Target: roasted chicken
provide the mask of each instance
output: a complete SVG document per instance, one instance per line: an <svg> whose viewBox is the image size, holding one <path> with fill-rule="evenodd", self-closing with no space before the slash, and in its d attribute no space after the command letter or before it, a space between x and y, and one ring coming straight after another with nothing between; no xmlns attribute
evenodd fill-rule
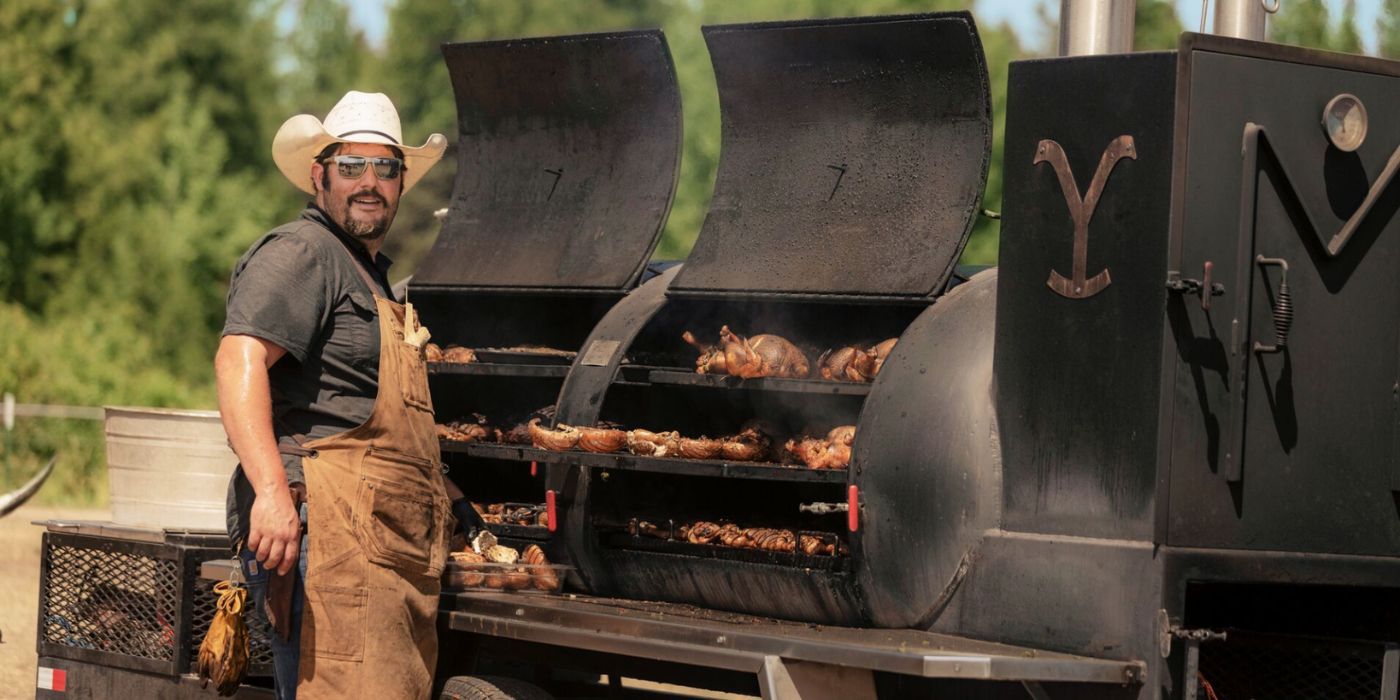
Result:
<svg viewBox="0 0 1400 700"><path fill-rule="evenodd" d="M441 439L467 443L478 442L499 442L502 436L501 431L487 424L486 417L478 413L473 413L470 420L461 420L437 425L437 436Z"/></svg>
<svg viewBox="0 0 1400 700"><path fill-rule="evenodd" d="M834 428L821 438L805 436L788 440L784 447L786 458L802 463L813 469L843 469L849 466L851 455L851 449L855 434L855 426L846 425Z"/></svg>
<svg viewBox="0 0 1400 700"><path fill-rule="evenodd" d="M825 351L819 358L817 376L827 380L864 382L871 380L859 369L862 365L868 368L869 362L865 352L853 346L846 346Z"/></svg>
<svg viewBox="0 0 1400 700"><path fill-rule="evenodd" d="M747 422L738 434L721 438L721 454L724 459L735 461L758 461L767 458L771 449L774 431L766 422L755 420Z"/></svg>
<svg viewBox="0 0 1400 700"><path fill-rule="evenodd" d="M701 352L696 361L696 372L700 374L728 374L723 349L716 346L701 343L690 331L685 331L682 335L683 340Z"/></svg>
<svg viewBox="0 0 1400 700"><path fill-rule="evenodd" d="M476 361L475 353L472 349L455 345L450 345L442 350L440 361L452 363L471 363Z"/></svg>
<svg viewBox="0 0 1400 700"><path fill-rule="evenodd" d="M602 453L614 452L622 449L627 446L627 432L619 429L600 427L582 427L578 429L580 434L577 445L580 449L591 452Z"/></svg>
<svg viewBox="0 0 1400 700"><path fill-rule="evenodd" d="M676 454L680 457L690 459L714 459L720 457L723 444L721 440L703 437L697 438L679 438Z"/></svg>
<svg viewBox="0 0 1400 700"><path fill-rule="evenodd" d="M678 452L681 439L677 432L671 431L656 433L642 429L636 429L627 432L626 443L629 451L636 455L658 457L674 456Z"/></svg>
<svg viewBox="0 0 1400 700"><path fill-rule="evenodd" d="M533 418L527 423L532 445L539 448L556 451L565 451L573 449L581 438L579 429L563 424L554 429L542 427L539 418Z"/></svg>
<svg viewBox="0 0 1400 700"><path fill-rule="evenodd" d="M719 346L707 345L700 342L687 330L682 336L683 340L701 351L696 361L696 372L703 374L727 374L744 378L772 377L793 378L805 378L810 370L808 359L794 344L777 335L763 334L746 338L732 332L727 325L721 328Z"/></svg>

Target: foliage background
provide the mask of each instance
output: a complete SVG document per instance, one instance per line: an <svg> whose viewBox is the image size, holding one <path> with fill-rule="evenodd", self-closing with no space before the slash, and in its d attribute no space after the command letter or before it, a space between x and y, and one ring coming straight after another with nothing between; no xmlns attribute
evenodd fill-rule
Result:
<svg viewBox="0 0 1400 700"><path fill-rule="evenodd" d="M280 121L300 111L323 115L347 88L386 92L397 102L409 142L439 131L455 139L455 106L438 47L443 42L659 26L665 28L683 93L685 129L681 181L657 258L684 258L703 221L719 153L719 117L713 77L699 28L704 24L964 9L975 2L954 0L399 0L391 7L385 48L374 50L352 25L342 0L3 0L0 17L0 226L0 392L13 392L20 403L208 407L215 405L210 363L222 323L228 271L243 249L263 231L295 215L303 200L272 166L268 144ZM99 423L23 418L0 446L0 489L11 488L56 451L61 464L40 500L89 504L105 502L106 479ZM410 274L437 234L431 212L449 199L455 164L449 157L405 201L385 250L398 261L395 276ZM1351 1L1335 19L1321 0L1290 0L1271 26L1275 40L1355 52L1361 50ZM1048 54L1054 46L1031 46L1007 26L979 26L991 74L996 141L983 207L1001 209L1001 142L1007 65L1013 59ZM1183 26L1167 0L1138 0L1136 46L1139 50L1172 49ZM982 219L963 259L971 263L994 263L999 233L993 220ZM1400 56L1400 0L1386 0L1379 28L1381 54ZM1056 34L1043 4L1039 11L1051 41Z"/></svg>

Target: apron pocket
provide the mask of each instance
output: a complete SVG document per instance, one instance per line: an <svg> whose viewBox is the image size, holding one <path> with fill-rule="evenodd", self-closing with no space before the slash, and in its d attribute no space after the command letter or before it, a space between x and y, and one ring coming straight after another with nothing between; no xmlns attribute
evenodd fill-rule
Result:
<svg viewBox="0 0 1400 700"><path fill-rule="evenodd" d="M303 617L302 640L304 645L309 644L315 656L356 662L363 661L367 626L367 611L368 589L321 586L308 582L306 588L305 612Z"/></svg>
<svg viewBox="0 0 1400 700"><path fill-rule="evenodd" d="M431 461L373 449L365 455L363 473L356 505L355 528L368 559L372 562L401 572L422 575L427 574L434 564L432 555L442 530L436 500L436 489L429 483L425 468L435 474Z"/></svg>
<svg viewBox="0 0 1400 700"><path fill-rule="evenodd" d="M399 382L404 402L410 406L423 410L431 414L434 411L428 385L426 367L423 350L400 340L396 344L400 373Z"/></svg>

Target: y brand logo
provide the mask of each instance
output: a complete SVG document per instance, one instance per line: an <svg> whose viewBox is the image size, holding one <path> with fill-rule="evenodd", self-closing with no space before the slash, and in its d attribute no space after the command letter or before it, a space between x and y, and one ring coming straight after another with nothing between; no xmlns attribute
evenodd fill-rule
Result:
<svg viewBox="0 0 1400 700"><path fill-rule="evenodd" d="M1047 139L1040 141L1033 164L1049 162L1056 173L1074 224L1072 278L1066 278L1052 269L1047 284L1055 292L1070 299L1084 299L1099 293L1112 282L1107 268L1090 278L1086 277L1088 227L1108 178L1118 161L1124 157L1137 160L1133 136L1121 135L1112 141L1105 150L1085 196L1081 198L1076 181L1061 146L1057 142Z"/></svg>

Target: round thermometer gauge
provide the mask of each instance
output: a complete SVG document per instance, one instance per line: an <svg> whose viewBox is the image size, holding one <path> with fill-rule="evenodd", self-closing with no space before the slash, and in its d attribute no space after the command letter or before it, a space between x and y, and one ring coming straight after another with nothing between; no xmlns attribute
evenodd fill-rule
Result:
<svg viewBox="0 0 1400 700"><path fill-rule="evenodd" d="M1344 93L1336 96L1327 103L1322 120L1322 124L1329 140L1338 149L1345 152L1355 151L1362 143L1366 137L1368 122L1367 112L1362 102L1352 94Z"/></svg>

